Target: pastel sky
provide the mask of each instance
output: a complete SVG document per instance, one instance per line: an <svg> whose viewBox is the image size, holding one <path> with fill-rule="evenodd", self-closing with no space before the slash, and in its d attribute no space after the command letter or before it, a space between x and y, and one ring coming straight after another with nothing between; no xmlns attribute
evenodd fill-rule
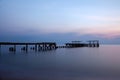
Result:
<svg viewBox="0 0 120 80"><path fill-rule="evenodd" d="M62 42L69 40L80 39L84 40L95 39L99 39L103 41L107 39L110 43L120 43L120 0L0 0L0 31L1 41L18 40L27 40L31 39L42 40L48 41L57 40L58 42L61 38ZM104 42L107 43L107 42L108 41Z"/></svg>

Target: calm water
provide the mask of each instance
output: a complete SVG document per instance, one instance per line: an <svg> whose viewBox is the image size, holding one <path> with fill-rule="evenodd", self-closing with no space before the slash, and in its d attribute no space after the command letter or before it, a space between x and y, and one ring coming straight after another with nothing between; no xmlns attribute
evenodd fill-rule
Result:
<svg viewBox="0 0 120 80"><path fill-rule="evenodd" d="M0 57L0 80L12 79L13 80L53 80L120 80L120 45L103 45L98 48L72 48L66 49L68 48L53 50L54 51L38 52L30 51L27 53L18 51L15 53L11 53L7 51L9 50L4 49L4 51L1 50Z"/></svg>

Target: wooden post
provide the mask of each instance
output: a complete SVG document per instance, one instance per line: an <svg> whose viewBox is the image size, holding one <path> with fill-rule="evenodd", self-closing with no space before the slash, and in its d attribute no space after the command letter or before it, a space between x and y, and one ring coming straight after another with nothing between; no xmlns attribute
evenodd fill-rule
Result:
<svg viewBox="0 0 120 80"><path fill-rule="evenodd" d="M1 49L1 43L0 45L0 51Z"/></svg>
<svg viewBox="0 0 120 80"><path fill-rule="evenodd" d="M26 48L25 49L27 53L28 51L28 44L26 44Z"/></svg>
<svg viewBox="0 0 120 80"><path fill-rule="evenodd" d="M37 44L35 44L35 53L37 50Z"/></svg>
<svg viewBox="0 0 120 80"><path fill-rule="evenodd" d="M96 44L94 40L93 43L93 47L96 47Z"/></svg>
<svg viewBox="0 0 120 80"><path fill-rule="evenodd" d="M48 51L49 48L49 44L46 45Z"/></svg>
<svg viewBox="0 0 120 80"><path fill-rule="evenodd" d="M56 42L55 44L55 49L57 49ZM63 48L64 48L64 47L63 46Z"/></svg>
<svg viewBox="0 0 120 80"><path fill-rule="evenodd" d="M0 45L0 54L1 52L1 43Z"/></svg>
<svg viewBox="0 0 120 80"><path fill-rule="evenodd" d="M50 43L49 48L50 46L50 51L52 49L52 45Z"/></svg>
<svg viewBox="0 0 120 80"><path fill-rule="evenodd" d="M92 43L93 42L89 41L89 47L92 47Z"/></svg>
<svg viewBox="0 0 120 80"><path fill-rule="evenodd" d="M46 51L46 47L47 47L45 43L44 46L44 47Z"/></svg>
<svg viewBox="0 0 120 80"><path fill-rule="evenodd" d="M99 42L98 40L96 44L97 46L98 48L99 46Z"/></svg>
<svg viewBox="0 0 120 80"><path fill-rule="evenodd" d="M40 51L40 44L38 44L38 51Z"/></svg>
<svg viewBox="0 0 120 80"><path fill-rule="evenodd" d="M43 52L45 49L45 44L43 44Z"/></svg>
<svg viewBox="0 0 120 80"><path fill-rule="evenodd" d="M16 52L16 45L14 43L14 46L13 51Z"/></svg>

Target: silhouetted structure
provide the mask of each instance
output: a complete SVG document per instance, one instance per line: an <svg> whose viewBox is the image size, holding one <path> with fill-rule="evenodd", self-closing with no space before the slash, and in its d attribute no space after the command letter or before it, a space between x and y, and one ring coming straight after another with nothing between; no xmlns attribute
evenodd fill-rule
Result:
<svg viewBox="0 0 120 80"><path fill-rule="evenodd" d="M99 41L97 40L91 40L86 42L90 42L88 43L80 43L83 41L73 41L70 43L65 43L65 46L57 46L55 42L48 42L34 43L23 43L9 42L0 42L0 51L1 49L1 45L13 45L13 47L11 47L10 46L9 51L16 52L16 46L19 45L23 45L25 46L20 49L23 51L28 52L29 45L33 45L35 46L30 48L31 50L40 51L54 50L58 48L70 48L83 47L99 47Z"/></svg>
<svg viewBox="0 0 120 80"><path fill-rule="evenodd" d="M88 44L86 43L80 43L83 41L72 41L72 43L65 43L66 47L69 48L84 47L99 47L99 41L97 40L91 40L86 42L90 42Z"/></svg>
<svg viewBox="0 0 120 80"><path fill-rule="evenodd" d="M91 40L86 42L89 42L88 47L99 47L99 41L97 40Z"/></svg>
<svg viewBox="0 0 120 80"><path fill-rule="evenodd" d="M30 45L34 45L36 47L32 48L32 49L36 51L47 50L52 50L57 48L56 43L52 42L48 42L36 43L22 43L8 42L0 42L0 46L3 45L13 45L13 47L11 47L10 46L9 51L15 52L16 50L16 46L19 45L24 45L26 46L20 49L27 52L28 50L28 46Z"/></svg>
<svg viewBox="0 0 120 80"><path fill-rule="evenodd" d="M86 46L84 45L86 44L80 43L83 41L72 41L72 43L65 43L66 47L69 48L82 47Z"/></svg>

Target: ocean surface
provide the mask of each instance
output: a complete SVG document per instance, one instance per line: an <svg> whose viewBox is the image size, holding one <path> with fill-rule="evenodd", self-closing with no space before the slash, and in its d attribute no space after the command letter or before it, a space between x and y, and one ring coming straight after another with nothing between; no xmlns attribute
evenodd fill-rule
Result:
<svg viewBox="0 0 120 80"><path fill-rule="evenodd" d="M41 52L43 51L38 52L32 51L29 50L28 53L22 51L21 53L20 48L20 46L18 46L18 49L16 53L10 52L9 52L7 47L6 46L2 46L2 48L0 52L0 80L120 80L120 45L100 45L100 47L98 48L89 48L85 47L81 48L62 48L54 50Z"/></svg>

